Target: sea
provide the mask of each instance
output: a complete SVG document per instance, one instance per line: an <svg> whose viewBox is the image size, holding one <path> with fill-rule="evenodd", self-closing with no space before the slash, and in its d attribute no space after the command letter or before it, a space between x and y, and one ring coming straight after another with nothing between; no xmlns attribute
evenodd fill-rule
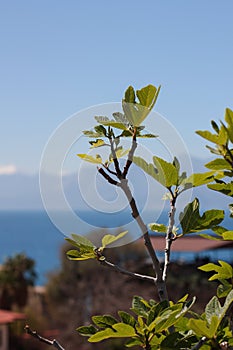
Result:
<svg viewBox="0 0 233 350"><path fill-rule="evenodd" d="M0 265L4 262L7 257L12 256L17 253L23 253L35 260L35 265L37 276L36 285L46 285L48 274L57 270L60 266L60 260L61 248L65 241L65 236L53 223L45 211L0 211ZM114 226L121 226L124 231L124 224L128 224L128 220L130 213L125 211L116 217L114 214L103 215L94 215L88 212L82 213L82 217L83 233L85 230L85 225L88 221L90 217L96 227L103 227L102 223L104 222L105 227L110 227L112 230L112 222L114 222ZM172 254L172 260L190 261L205 256L215 259L223 259L229 262L233 260L233 249L225 249L217 252L212 251L196 254L188 252L176 253ZM167 212L160 213L160 221L166 224L167 216ZM226 219L230 222L224 222L228 227L232 227L232 219ZM82 233L82 227L79 227L79 233Z"/></svg>

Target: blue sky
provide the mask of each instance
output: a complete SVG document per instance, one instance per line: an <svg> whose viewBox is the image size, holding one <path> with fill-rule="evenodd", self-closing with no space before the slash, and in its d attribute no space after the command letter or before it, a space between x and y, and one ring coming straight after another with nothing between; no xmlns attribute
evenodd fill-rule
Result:
<svg viewBox="0 0 233 350"><path fill-rule="evenodd" d="M213 0L199 1L172 0L162 1L151 0L143 1L109 1L105 0L91 1L62 1L58 0L22 1L0 1L0 84L1 102L0 106L1 126L1 146L0 171L5 172L11 168L24 172L37 172L42 151L50 135L61 122L74 113L84 108L97 104L109 102L119 102L125 89L129 84L139 88L150 83L163 86L155 109L173 123L182 135L191 153L204 158L209 153L204 149L205 142L194 134L195 130L208 128L211 119L223 117L225 107L233 108L233 24L232 20L233 4L232 0L218 1Z"/></svg>

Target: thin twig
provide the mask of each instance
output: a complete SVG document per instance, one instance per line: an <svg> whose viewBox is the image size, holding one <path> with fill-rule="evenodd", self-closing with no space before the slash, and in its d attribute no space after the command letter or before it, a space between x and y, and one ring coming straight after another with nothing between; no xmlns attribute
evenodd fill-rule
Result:
<svg viewBox="0 0 233 350"><path fill-rule="evenodd" d="M113 177L111 177L107 174L106 173L103 169L104 168L97 168L99 173L111 184L118 186L120 184L115 180L111 178Z"/></svg>
<svg viewBox="0 0 233 350"><path fill-rule="evenodd" d="M167 272L168 266L170 262L170 258L171 248L173 240L173 229L175 222L175 213L176 209L175 205L177 196L173 194L173 193L170 189L170 191L172 198L170 202L169 222L168 228L167 229L166 240L165 255L165 259L163 271L163 280L166 281L167 276Z"/></svg>
<svg viewBox="0 0 233 350"><path fill-rule="evenodd" d="M146 280L151 282L156 283L156 278L152 277L153 276L144 275L136 273L131 272L115 264L110 262L105 259L106 260L100 260L100 263L105 266L112 268L116 271L134 278L137 278L142 280Z"/></svg>
<svg viewBox="0 0 233 350"><path fill-rule="evenodd" d="M191 348L191 350L196 350L200 349L202 345L204 345L207 340L207 338L206 337L202 337L196 345Z"/></svg>
<svg viewBox="0 0 233 350"><path fill-rule="evenodd" d="M117 176L116 172L112 171L109 167L104 165L104 168L110 173L115 176Z"/></svg>
<svg viewBox="0 0 233 350"><path fill-rule="evenodd" d="M52 346L57 349L61 350L65 350L59 343L59 342L54 339L55 340L50 340L39 335L36 331L32 331L30 327L27 324L25 327L25 331L30 335L40 341L47 344L48 345Z"/></svg>

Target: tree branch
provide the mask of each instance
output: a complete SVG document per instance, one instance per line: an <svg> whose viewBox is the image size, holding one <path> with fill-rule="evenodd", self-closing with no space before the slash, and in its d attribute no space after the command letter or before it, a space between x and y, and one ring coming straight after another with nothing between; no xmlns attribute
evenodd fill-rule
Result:
<svg viewBox="0 0 233 350"><path fill-rule="evenodd" d="M163 280L163 274L161 266L151 242L150 235L149 235L147 227L139 213L135 200L132 195L132 194L128 185L128 181L126 179L122 179L119 185L119 187L121 187L125 194L129 202L130 206L132 210L132 216L136 221L140 229L143 236L145 245L151 258L156 277L155 282L156 280L156 285L157 287L160 300L167 300L168 296L165 282Z"/></svg>
<svg viewBox="0 0 233 350"><path fill-rule="evenodd" d="M175 196L171 190L170 191L172 198L170 202L169 222L169 224L167 230L166 238L165 255L165 259L163 271L163 280L166 281L167 276L167 272L168 266L170 262L170 258L171 248L173 240L173 229L175 222L175 213L176 209L175 205L177 197L176 194Z"/></svg>
<svg viewBox="0 0 233 350"><path fill-rule="evenodd" d="M206 337L202 337L199 341L195 346L190 349L192 350L196 350L200 349L203 344L204 346L204 344L207 340L207 338Z"/></svg>
<svg viewBox="0 0 233 350"><path fill-rule="evenodd" d="M132 145L128 155L128 158L122 174L123 179L125 179L128 173L130 167L132 163L134 153L137 147L136 136L137 129L135 127L132 140Z"/></svg>
<svg viewBox="0 0 233 350"><path fill-rule="evenodd" d="M119 163L116 155L112 139L111 137L109 138L110 142L113 159L116 172L118 178L121 182L118 182L113 179L101 168L98 169L101 175L111 184L121 187L127 198L132 211L132 216L136 221L139 227L144 238L144 243L151 258L153 267L155 274L154 282L155 282L158 292L160 300L168 300L168 296L165 282L163 279L163 271L152 244L148 230L142 218L139 213L135 200L132 195L131 191L128 185L128 181L126 178L129 169L132 162L133 155L137 147L136 136L137 129L135 127L133 135L132 144L125 167L123 173L121 171L119 167Z"/></svg>
<svg viewBox="0 0 233 350"><path fill-rule="evenodd" d="M105 266L109 267L115 270L116 271L131 277L136 278L143 280L146 280L151 282L156 283L156 278L153 278L155 277L140 274L131 272L115 264L110 262L105 259L106 260L100 260L100 263Z"/></svg>
<svg viewBox="0 0 233 350"><path fill-rule="evenodd" d="M43 337L36 332L37 331L32 331L28 325L25 326L25 331L30 335L40 341L47 344L48 345L52 346L57 349L61 350L65 350L55 339L51 341L51 340L48 339Z"/></svg>

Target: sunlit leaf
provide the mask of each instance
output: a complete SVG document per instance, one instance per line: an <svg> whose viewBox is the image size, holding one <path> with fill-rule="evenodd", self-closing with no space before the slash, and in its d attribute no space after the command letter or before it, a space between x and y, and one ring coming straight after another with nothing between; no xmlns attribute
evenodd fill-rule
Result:
<svg viewBox="0 0 233 350"><path fill-rule="evenodd" d="M90 342L99 342L105 339L112 338L122 338L133 337L137 335L135 332L135 329L131 326L124 323L117 323L113 325L112 328L107 328L98 332L90 337L88 340Z"/></svg>
<svg viewBox="0 0 233 350"><path fill-rule="evenodd" d="M166 233L167 229L167 227L163 224L156 223L152 223L148 225L148 226L150 230L155 232Z"/></svg>
<svg viewBox="0 0 233 350"><path fill-rule="evenodd" d="M66 253L67 255L67 257L71 260L83 260L94 259L96 258L96 254L93 252L95 251L89 252L74 250L70 250Z"/></svg>
<svg viewBox="0 0 233 350"><path fill-rule="evenodd" d="M225 121L227 122L228 126L227 125L228 134L230 141L233 142L233 111L231 109L227 108L226 107L225 114Z"/></svg>
<svg viewBox="0 0 233 350"><path fill-rule="evenodd" d="M204 185L214 181L214 177L215 171L209 171L211 172L201 173L195 173L191 175L182 181L181 184L183 186L186 188L196 187Z"/></svg>
<svg viewBox="0 0 233 350"><path fill-rule="evenodd" d="M154 164L157 170L158 170L158 174L157 181L159 182L164 186L168 188L174 185L177 185L178 179L178 172L177 168L173 164L166 161L161 158L154 156L153 159Z"/></svg>
<svg viewBox="0 0 233 350"><path fill-rule="evenodd" d="M114 242L115 242L120 239L124 237L128 232L129 231L126 231L122 232L115 236L116 235L111 235L109 234L105 235L102 239L102 248L104 248Z"/></svg>
<svg viewBox="0 0 233 350"><path fill-rule="evenodd" d="M109 126L113 128L116 128L122 130L126 130L128 129L128 125L124 124L125 123L118 122L114 120L110 120L108 117L96 116L95 117L96 121L101 124L105 126Z"/></svg>
<svg viewBox="0 0 233 350"><path fill-rule="evenodd" d="M232 166L224 159L220 158L217 158L215 159L210 162L206 164L205 163L205 167L210 168L208 169L219 170L226 170L224 169L232 170Z"/></svg>
<svg viewBox="0 0 233 350"><path fill-rule="evenodd" d="M222 298L227 296L228 295L232 288L232 284L228 282L229 281L222 279L224 280L219 280L221 284L218 286L217 290L217 294L218 298Z"/></svg>
<svg viewBox="0 0 233 350"><path fill-rule="evenodd" d="M229 279L233 277L233 269L230 264L227 263L223 261L219 260L219 265L213 263L209 263L199 267L200 270L208 272L213 271L217 272L209 278L210 281L215 280Z"/></svg>
<svg viewBox="0 0 233 350"><path fill-rule="evenodd" d="M147 85L149 86L144 87L141 89L136 91L136 94L141 105L147 107L151 110L153 107L155 103L158 96L159 90L158 93L156 87L152 85ZM160 88L159 86L159 88L158 91Z"/></svg>
<svg viewBox="0 0 233 350"><path fill-rule="evenodd" d="M85 246L89 246L91 248L95 247L94 246L92 242L90 240L83 236L78 234L72 233L71 236L74 242L75 240L76 244Z"/></svg>
<svg viewBox="0 0 233 350"><path fill-rule="evenodd" d="M223 236L223 239L226 240L233 240L233 231L225 231L222 236Z"/></svg>
<svg viewBox="0 0 233 350"><path fill-rule="evenodd" d="M139 127L148 115L153 107L159 94L160 88L156 89L153 85L149 85L137 91L137 96L139 100L139 104L135 100L135 94L134 90L131 86L126 90L125 97L122 101L122 106L125 116L130 124L131 124L135 127Z"/></svg>
<svg viewBox="0 0 233 350"><path fill-rule="evenodd" d="M97 154L94 158L94 156L91 156L87 154L77 154L77 156L84 160L89 162L91 163L98 164L102 164L102 160L101 156Z"/></svg>
<svg viewBox="0 0 233 350"><path fill-rule="evenodd" d="M91 144L91 148L96 148L107 145L104 141L105 140L99 139L95 140L97 141L90 141L89 143Z"/></svg>

